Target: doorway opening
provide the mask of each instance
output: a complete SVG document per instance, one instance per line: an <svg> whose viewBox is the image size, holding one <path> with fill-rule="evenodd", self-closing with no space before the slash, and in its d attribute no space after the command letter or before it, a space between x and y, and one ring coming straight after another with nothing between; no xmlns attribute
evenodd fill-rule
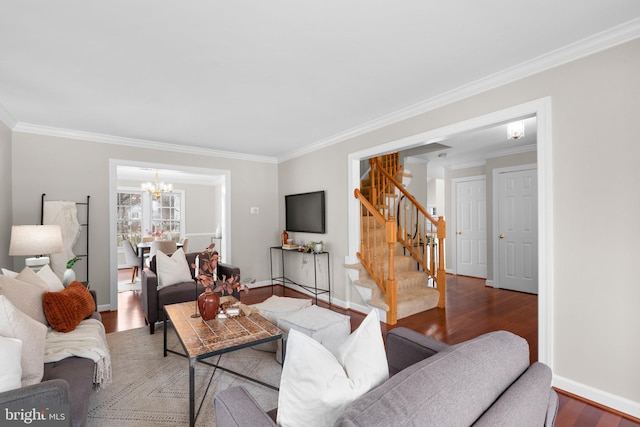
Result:
<svg viewBox="0 0 640 427"><path fill-rule="evenodd" d="M169 239L178 240L188 239L188 252L201 251L212 243L216 243L216 248L225 262L231 262L230 209L230 171L174 165L111 159L110 164L110 187L109 191L110 227L110 310L118 310L118 268L127 265L121 242L129 237L135 241L158 229L161 224L170 231L165 233ZM173 184L172 200L177 202L165 209L160 203L165 197L155 200L154 196L143 192L141 188L142 183L152 181L157 171L163 181ZM140 203L136 205L136 212L123 222L123 206L119 205L119 195L138 194ZM140 288L139 276L131 288ZM132 277L130 267L128 277ZM145 267L141 264L139 270Z"/></svg>
<svg viewBox="0 0 640 427"><path fill-rule="evenodd" d="M348 161L349 226L349 254L347 261L352 264L357 262L356 254L359 247L360 236L358 203L352 196L355 189L359 187L360 179L360 160L382 154L406 150L435 143L443 143L455 136L472 133L479 130L491 128L517 120L524 120L535 116L537 138L536 145L537 153L538 203L537 209L539 221L538 226L538 243L539 247L538 268L539 291L538 298L538 360L552 366L553 342L552 332L553 290L554 285L552 265L553 259L553 229L551 156L551 98L544 98L436 129L349 154ZM448 226L447 245L451 242L451 228ZM447 265L452 255L447 254Z"/></svg>

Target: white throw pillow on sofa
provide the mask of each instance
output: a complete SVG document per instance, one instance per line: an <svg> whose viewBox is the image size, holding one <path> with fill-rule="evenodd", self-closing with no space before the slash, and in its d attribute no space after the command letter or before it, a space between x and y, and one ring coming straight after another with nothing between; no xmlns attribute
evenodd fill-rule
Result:
<svg viewBox="0 0 640 427"><path fill-rule="evenodd" d="M54 292L59 292L64 290L64 286L62 282L58 276L52 270L49 265L46 265L40 269L37 273L38 277L39 277L48 285L49 291Z"/></svg>
<svg viewBox="0 0 640 427"><path fill-rule="evenodd" d="M48 325L48 323L43 310L42 299L47 287L43 283L39 286L28 282L8 277L0 274L0 295L4 295L11 301L13 305L23 313L29 316L44 325ZM31 272L34 276L36 274Z"/></svg>
<svg viewBox="0 0 640 427"><path fill-rule="evenodd" d="M62 291L64 287L61 281L55 273L51 269L49 265L45 265L36 273L29 267L25 267L20 273L16 272L3 268L2 269L2 274L11 278L16 278L20 280L25 280L17 276L29 273L24 271L26 270L32 272L47 285L47 290L53 292L57 292Z"/></svg>
<svg viewBox="0 0 640 427"><path fill-rule="evenodd" d="M165 287L180 283L193 281L188 263L184 252L182 248L178 248L171 256L165 254L160 251L156 252L156 272L158 280L158 284L157 289L159 290Z"/></svg>
<svg viewBox="0 0 640 427"><path fill-rule="evenodd" d="M283 427L308 425L319 426L331 426L349 404L370 390L388 379L389 375L386 355L377 313L374 309L365 319L360 326L336 351L336 356L312 338L293 329L289 331L286 354L281 379L278 404L277 424Z"/></svg>
<svg viewBox="0 0 640 427"><path fill-rule="evenodd" d="M21 366L22 344L22 340L0 336L0 361L3 361L0 364L0 392L12 390L21 387L21 382L22 370Z"/></svg>
<svg viewBox="0 0 640 427"><path fill-rule="evenodd" d="M0 295L0 336L22 340L22 349L21 362L22 372L21 381L23 386L39 383L42 380L44 368L44 357L45 339L47 331L47 327L43 324L36 321L16 308L5 295Z"/></svg>

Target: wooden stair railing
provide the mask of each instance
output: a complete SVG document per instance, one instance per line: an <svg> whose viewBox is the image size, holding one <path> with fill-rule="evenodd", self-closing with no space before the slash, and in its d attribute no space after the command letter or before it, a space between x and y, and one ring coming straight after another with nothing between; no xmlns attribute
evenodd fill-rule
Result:
<svg viewBox="0 0 640 427"><path fill-rule="evenodd" d="M398 176L402 171L402 167L398 161L398 152L369 159L370 167L370 185L371 187L369 200L376 209L387 219L395 214L388 210L390 207L386 200L388 197L392 197L395 193L397 181L389 179L389 176L394 177ZM383 171L387 171L386 175Z"/></svg>
<svg viewBox="0 0 640 427"><path fill-rule="evenodd" d="M442 216L436 219L408 192L397 178L402 172L402 167L398 162L398 152L370 159L370 175L371 187L368 200L357 188L354 193L361 203L362 218L369 217L374 225L361 219L361 251L357 255L363 265L385 294L389 310L386 323L393 324L397 321L397 299L393 269L394 262L393 247L396 241L401 243L405 249L434 281L439 294L438 307L445 308L446 298L446 275L444 259L444 243L446 236L446 222ZM375 232L384 227L384 242L379 241L379 233ZM378 253L380 247L385 247L387 253L383 255ZM384 266L385 259L389 267L386 272Z"/></svg>
<svg viewBox="0 0 640 427"><path fill-rule="evenodd" d="M358 189L354 190L354 196L360 201L363 214L367 221L361 219L361 238L360 251L356 254L363 266L385 295L385 302L388 307L386 323L393 325L397 323L397 297L394 267L394 246L397 240L395 222L393 218L389 220L382 216ZM385 272L385 260L388 266ZM381 228L385 233L380 233Z"/></svg>
<svg viewBox="0 0 640 427"><path fill-rule="evenodd" d="M396 204L397 220L397 237L405 249L434 280L439 294L438 307L444 308L446 301L446 274L444 258L444 243L446 236L446 220L441 216L436 219L403 187L398 187L402 195Z"/></svg>

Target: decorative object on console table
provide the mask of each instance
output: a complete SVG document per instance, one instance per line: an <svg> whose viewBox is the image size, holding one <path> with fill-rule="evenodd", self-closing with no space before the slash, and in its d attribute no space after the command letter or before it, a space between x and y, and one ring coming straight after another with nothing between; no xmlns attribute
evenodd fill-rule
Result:
<svg viewBox="0 0 640 427"><path fill-rule="evenodd" d="M323 252L323 243L322 241L316 242L312 241L305 245L302 249L303 252L308 253L314 253L318 254Z"/></svg>
<svg viewBox="0 0 640 427"><path fill-rule="evenodd" d="M288 240L289 240L288 234L286 230L283 230L281 237L281 242L282 246L284 246L288 244Z"/></svg>
<svg viewBox="0 0 640 427"><path fill-rule="evenodd" d="M47 255L63 252L64 251L61 229L59 225L20 225L16 226L12 226L12 230L9 251L9 255L14 256L36 256L34 257L25 259L25 265L36 271L49 264L50 259Z"/></svg>
<svg viewBox="0 0 640 427"><path fill-rule="evenodd" d="M73 267L73 266L79 259L78 257L74 257L68 261L66 265L66 269L63 275L63 279L62 281L65 288L72 282L76 280L75 270L74 272Z"/></svg>

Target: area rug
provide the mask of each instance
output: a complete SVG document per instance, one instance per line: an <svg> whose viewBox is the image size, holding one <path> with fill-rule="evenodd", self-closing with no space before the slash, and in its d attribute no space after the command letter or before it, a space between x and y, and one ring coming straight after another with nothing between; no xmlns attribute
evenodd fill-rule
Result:
<svg viewBox="0 0 640 427"><path fill-rule="evenodd" d="M137 279L135 283L134 283L129 282L131 281L126 280L124 281L119 281L118 284L118 293L129 291L141 291L141 281Z"/></svg>
<svg viewBox="0 0 640 427"><path fill-rule="evenodd" d="M104 389L93 393L87 418L89 426L176 426L189 424L188 359L172 353L163 358L163 328L157 328L155 335L150 335L147 327L107 334L107 339L111 353L113 382ZM205 396L206 389L214 368L198 363L196 367L195 384L196 412L204 395L204 402L196 421L196 426L215 426L213 397L217 391L242 384L265 410L270 410L277 407L278 392L271 389L217 369ZM281 367L275 359L274 354L248 348L222 355L219 365L271 384L278 386L280 381ZM182 350L174 330L169 326L168 334L169 348L178 351ZM208 360L216 363L218 356Z"/></svg>

